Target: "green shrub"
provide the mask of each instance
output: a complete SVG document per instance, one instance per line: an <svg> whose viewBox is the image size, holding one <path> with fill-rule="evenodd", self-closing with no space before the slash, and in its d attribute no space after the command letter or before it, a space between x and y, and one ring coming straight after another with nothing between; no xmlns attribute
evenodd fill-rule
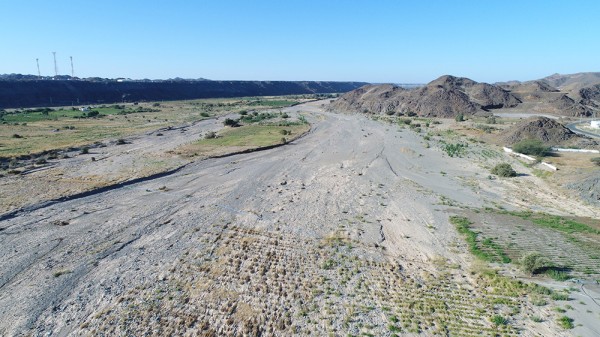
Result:
<svg viewBox="0 0 600 337"><path fill-rule="evenodd" d="M458 122L463 122L465 119L463 114L462 113L455 116L455 121Z"/></svg>
<svg viewBox="0 0 600 337"><path fill-rule="evenodd" d="M600 157L593 157L595 158L591 158L590 161L595 164L599 166L600 166Z"/></svg>
<svg viewBox="0 0 600 337"><path fill-rule="evenodd" d="M504 317L500 315L495 315L491 317L490 320L494 325L498 326L502 325L506 325L508 324L508 320Z"/></svg>
<svg viewBox="0 0 600 337"><path fill-rule="evenodd" d="M544 145L541 141L533 139L526 139L514 144L513 149L516 152L528 155L543 157L549 155L551 151L550 147Z"/></svg>
<svg viewBox="0 0 600 337"><path fill-rule="evenodd" d="M557 322L562 328L567 329L573 329L574 327L574 323L573 325L574 320L573 319L566 316L561 316L563 317L558 318Z"/></svg>
<svg viewBox="0 0 600 337"><path fill-rule="evenodd" d="M233 119L228 118L224 120L223 124L226 126L234 127L239 126L238 121Z"/></svg>
<svg viewBox="0 0 600 337"><path fill-rule="evenodd" d="M502 177L515 177L517 174L510 164L506 163L500 163L502 164L497 164L491 171L492 174Z"/></svg>
<svg viewBox="0 0 600 337"><path fill-rule="evenodd" d="M543 256L537 252L529 252L520 258L519 263L522 269L526 272L532 275L536 274L538 272L542 269L548 268L553 266L549 259Z"/></svg>

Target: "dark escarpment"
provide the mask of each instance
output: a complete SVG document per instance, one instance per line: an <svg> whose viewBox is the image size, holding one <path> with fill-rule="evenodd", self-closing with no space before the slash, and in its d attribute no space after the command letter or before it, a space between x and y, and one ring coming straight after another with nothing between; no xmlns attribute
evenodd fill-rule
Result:
<svg viewBox="0 0 600 337"><path fill-rule="evenodd" d="M203 98L218 98L252 96L273 96L280 95L303 94L344 93L363 86L366 82L329 82L307 81L162 81L158 82L138 81L122 81L50 80L0 80L0 108L40 107L125 102L196 99Z"/></svg>

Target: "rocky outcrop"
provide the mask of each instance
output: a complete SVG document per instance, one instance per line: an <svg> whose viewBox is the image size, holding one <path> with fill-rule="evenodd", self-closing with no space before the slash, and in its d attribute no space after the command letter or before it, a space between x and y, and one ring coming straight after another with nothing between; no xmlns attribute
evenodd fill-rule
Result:
<svg viewBox="0 0 600 337"><path fill-rule="evenodd" d="M366 84L365 82L316 82L306 81L302 82L280 81L188 81L184 80L152 82L142 81L122 81L50 80L0 80L0 108L9 108L57 106L123 102L173 100L232 97L279 95L327 93L343 93L357 88Z"/></svg>
<svg viewBox="0 0 600 337"><path fill-rule="evenodd" d="M360 112L395 114L408 114L415 113L421 116L451 117L460 114L474 114L483 110L507 107L513 107L519 104L519 100L508 92L499 87L485 83L479 83L470 79L445 75L429 83L424 87L413 89L404 89L390 84L378 85L371 85L357 89L343 95L330 106L333 110Z"/></svg>
<svg viewBox="0 0 600 337"><path fill-rule="evenodd" d="M582 100L582 103L588 106L590 106L596 108L600 108L600 84L596 85L584 88L579 91L579 94Z"/></svg>

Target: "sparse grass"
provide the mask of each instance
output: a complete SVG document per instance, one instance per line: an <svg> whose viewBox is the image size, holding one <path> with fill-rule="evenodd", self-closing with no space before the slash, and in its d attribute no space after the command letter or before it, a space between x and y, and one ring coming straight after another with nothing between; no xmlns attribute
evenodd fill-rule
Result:
<svg viewBox="0 0 600 337"><path fill-rule="evenodd" d="M163 102L158 109L151 103L112 105L92 107L94 111L98 111L98 118L81 118L85 112L69 108L35 109L20 110L15 112L3 113L0 122L0 157L12 157L51 150L72 147L79 147L103 140L120 138L153 130L164 127L205 119L211 116L218 116L238 110L249 109L263 109L291 105L304 100L284 97L279 97L204 99L187 101ZM21 138L12 138L15 133Z"/></svg>
<svg viewBox="0 0 600 337"><path fill-rule="evenodd" d="M280 143L282 131L286 131L286 134L294 136L299 134L307 130L307 126L292 126L286 127L274 125L249 125L245 126L225 130L219 133L217 138L209 139L205 139L198 142L198 145L229 147L235 146L240 147L261 147Z"/></svg>

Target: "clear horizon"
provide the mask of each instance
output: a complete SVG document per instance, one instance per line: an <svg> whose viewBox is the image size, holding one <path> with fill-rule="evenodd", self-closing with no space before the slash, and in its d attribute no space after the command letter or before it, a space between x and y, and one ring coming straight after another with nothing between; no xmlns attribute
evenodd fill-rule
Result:
<svg viewBox="0 0 600 337"><path fill-rule="evenodd" d="M593 1L432 1L424 2L378 1L364 5L357 2L333 0L325 3L314 1L291 2L261 1L256 2L228 1L212 2L158 1L151 4L143 1L116 2L112 0L82 4L75 1L35 1L7 1L0 5L0 11L5 14L0 24L3 33L0 42L4 50L0 59L0 73L16 73L37 75L36 59L39 59L41 76L54 76L53 51L56 55L59 75L71 75L70 55L74 63L74 75L78 77L128 78L137 79L202 78L213 80L332 81L358 81L376 83L425 83L447 74L489 83L514 80L534 80L556 73L565 74L599 71L597 59L600 48L595 42L600 23L596 18L600 3Z"/></svg>

